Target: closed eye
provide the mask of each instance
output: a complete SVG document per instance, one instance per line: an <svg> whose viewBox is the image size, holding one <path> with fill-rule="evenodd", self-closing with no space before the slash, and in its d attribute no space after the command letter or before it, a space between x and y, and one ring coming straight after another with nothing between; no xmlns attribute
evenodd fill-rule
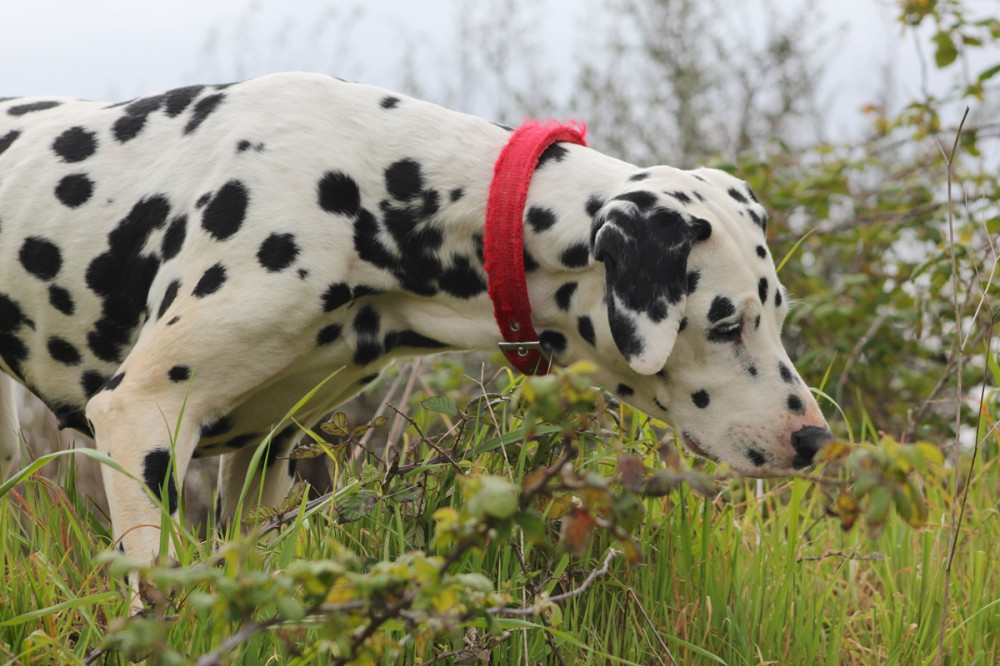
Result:
<svg viewBox="0 0 1000 666"><path fill-rule="evenodd" d="M742 320L724 322L709 329L708 334L708 339L713 342L732 342L737 341L742 336L743 326Z"/></svg>

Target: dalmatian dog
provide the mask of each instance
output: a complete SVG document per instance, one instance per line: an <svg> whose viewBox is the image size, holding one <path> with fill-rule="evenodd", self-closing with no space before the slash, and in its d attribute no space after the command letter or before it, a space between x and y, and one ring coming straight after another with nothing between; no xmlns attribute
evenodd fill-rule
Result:
<svg viewBox="0 0 1000 666"><path fill-rule="evenodd" d="M131 474L103 468L115 538L125 554L143 560L158 554L160 512L142 482L175 512L179 485L192 458L222 454L219 497L223 516L233 515L256 447L300 398L332 375L297 419L310 422L358 392L395 357L461 349L495 349L500 338L483 265L484 216L495 161L511 135L508 128L384 90L310 74L278 74L227 86L191 86L117 105L52 97L0 100L0 368L0 459L7 471L17 464L19 443L11 382L19 381L52 408L63 426L94 434L96 446ZM593 379L631 404L670 423L692 451L747 475L768 476L806 466L831 436L819 408L783 348L779 335L789 304L765 241L766 213L745 183L721 171L640 168L572 143L555 143L542 154L530 182L523 218L523 251L528 296L541 347L557 365L588 358L596 369ZM273 504L287 493L295 469L285 457L298 429L286 424L272 437L254 496Z"/></svg>

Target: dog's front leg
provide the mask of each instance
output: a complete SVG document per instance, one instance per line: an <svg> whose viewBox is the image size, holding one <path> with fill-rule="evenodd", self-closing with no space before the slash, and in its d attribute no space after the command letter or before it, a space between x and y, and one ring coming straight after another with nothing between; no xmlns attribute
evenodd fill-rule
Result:
<svg viewBox="0 0 1000 666"><path fill-rule="evenodd" d="M113 536L119 549L131 558L145 562L174 552L174 544L168 539L163 543L161 529L162 509L151 499L158 496L173 518L177 516L179 489L178 479L182 481L198 439L197 419L190 413L185 414L175 432L184 397L181 392L150 394L141 385L142 377L132 381L127 372L119 385L102 390L87 404L87 416L94 428L97 447L124 469L124 473L106 465L102 467L102 477L108 499ZM143 609L138 573L128 575L131 588L130 615Z"/></svg>

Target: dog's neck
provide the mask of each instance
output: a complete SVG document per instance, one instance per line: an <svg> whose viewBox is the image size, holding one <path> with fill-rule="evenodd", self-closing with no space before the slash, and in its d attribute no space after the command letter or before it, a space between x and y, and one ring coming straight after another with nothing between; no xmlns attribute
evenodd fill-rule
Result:
<svg viewBox="0 0 1000 666"><path fill-rule="evenodd" d="M555 343L556 362L568 363L595 352L579 334L581 316L589 319L596 332L599 353L608 327L604 294L604 268L591 254L590 235L593 216L602 203L622 189L637 168L585 147L559 143L533 174L524 213L524 248L527 285L534 325L543 343ZM408 326L453 348L495 351L502 338L494 318L492 302L485 291L467 300L450 296L408 299L403 311ZM488 150L460 150L448 168L464 174L468 180L462 187L462 196L442 207L434 222L446 235L442 247L481 246L487 196L492 175L492 162L508 136L502 129L490 127L495 131L486 141ZM480 251L472 261L485 286L486 280Z"/></svg>

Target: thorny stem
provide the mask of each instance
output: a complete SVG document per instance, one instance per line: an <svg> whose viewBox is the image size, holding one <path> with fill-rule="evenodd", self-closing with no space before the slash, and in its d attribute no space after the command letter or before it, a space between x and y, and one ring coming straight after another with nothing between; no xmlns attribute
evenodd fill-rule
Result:
<svg viewBox="0 0 1000 666"><path fill-rule="evenodd" d="M952 454L954 459L953 497L957 497L960 472L958 461L960 453L960 438L962 401L962 371L964 350L961 345L961 316L958 292L958 272L955 242L953 201L952 191L954 161L964 125L969 113L967 106L956 133L951 153L946 156L949 240L952 272L951 276L956 332L956 388L955 440ZM951 542L946 568L942 604L942 617L938 640L937 666L942 666L944 659L944 644L947 625L952 565L959 529L956 503L952 501L950 527L950 538Z"/></svg>

